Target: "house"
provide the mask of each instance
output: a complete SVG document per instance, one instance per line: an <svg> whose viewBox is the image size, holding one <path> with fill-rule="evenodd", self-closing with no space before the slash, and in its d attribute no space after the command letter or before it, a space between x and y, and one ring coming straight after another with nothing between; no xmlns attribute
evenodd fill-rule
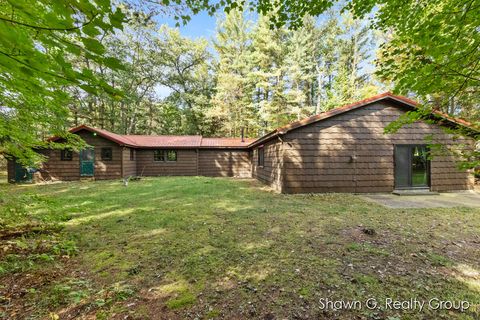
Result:
<svg viewBox="0 0 480 320"><path fill-rule="evenodd" d="M284 193L333 192L391 192L395 189L419 188L435 191L468 190L473 188L474 180L471 172L459 170L455 158L450 154L440 153L429 159L430 145L439 145L449 148L461 144L474 145L474 139L470 136L455 137L445 131L443 127L462 126L473 136L479 134L468 122L437 113L443 120L435 124L419 121L405 126L393 134L384 134L384 127L404 113L417 107L411 99L387 93L370 98L298 121L277 129L257 139L227 138L205 138L201 136L158 136L122 135L82 125L69 131L78 134L92 147L78 153L67 150L42 150L48 159L34 175L36 179L51 180L77 180L83 177L92 177L96 179L117 179L130 176L158 176L173 175L196 176L253 177ZM9 160L8 179L14 182L25 170Z"/></svg>

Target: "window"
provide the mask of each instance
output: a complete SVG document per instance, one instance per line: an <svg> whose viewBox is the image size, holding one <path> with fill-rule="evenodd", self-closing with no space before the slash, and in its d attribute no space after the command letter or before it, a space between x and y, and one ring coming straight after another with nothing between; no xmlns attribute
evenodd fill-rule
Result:
<svg viewBox="0 0 480 320"><path fill-rule="evenodd" d="M168 150L166 151L167 155L166 157L167 161L177 161L177 152L174 150Z"/></svg>
<svg viewBox="0 0 480 320"><path fill-rule="evenodd" d="M130 161L134 161L135 159L135 151L134 149L130 149Z"/></svg>
<svg viewBox="0 0 480 320"><path fill-rule="evenodd" d="M165 161L165 157L164 150L155 150L154 153L154 161Z"/></svg>
<svg viewBox="0 0 480 320"><path fill-rule="evenodd" d="M262 166L263 168L264 164L264 147L259 147L258 150L258 166Z"/></svg>
<svg viewBox="0 0 480 320"><path fill-rule="evenodd" d="M71 161L73 157L73 153L72 150L61 150L61 160L64 161Z"/></svg>
<svg viewBox="0 0 480 320"><path fill-rule="evenodd" d="M106 161L111 161L112 159L112 148L101 148L101 160Z"/></svg>
<svg viewBox="0 0 480 320"><path fill-rule="evenodd" d="M155 150L154 153L154 161L168 161L173 162L177 161L177 151L175 150Z"/></svg>

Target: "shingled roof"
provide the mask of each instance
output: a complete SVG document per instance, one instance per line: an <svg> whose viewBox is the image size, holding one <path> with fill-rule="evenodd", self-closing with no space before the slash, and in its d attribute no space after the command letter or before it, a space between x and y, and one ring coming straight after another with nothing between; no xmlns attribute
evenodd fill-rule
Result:
<svg viewBox="0 0 480 320"><path fill-rule="evenodd" d="M93 132L120 145L136 148L249 148L257 145L295 129L320 121L330 118L337 115L381 101L390 101L394 102L400 106L406 107L412 110L418 106L417 102L406 97L395 95L389 92L387 92L347 105L324 112L289 124L278 128L257 139L247 138L243 139L239 138L204 138L199 135L180 136L168 135L121 135L105 130L83 125L70 129L69 132L74 133L83 130ZM432 114L441 118L451 124L460 125L470 129L477 133L479 130L470 123L462 119L454 118L438 111L433 111ZM56 141L59 137L52 137L49 141Z"/></svg>
<svg viewBox="0 0 480 320"><path fill-rule="evenodd" d="M241 138L204 138L199 135L121 135L102 129L100 129L84 125L81 125L69 130L70 133L74 133L85 130L95 133L99 136L112 141L120 145L136 148L245 148L257 139L245 138L244 137L243 142ZM61 138L58 137L49 138L50 141L55 141Z"/></svg>
<svg viewBox="0 0 480 320"><path fill-rule="evenodd" d="M370 104L381 101L392 101L411 110L418 108L419 103L406 97L395 95L390 92L386 92L381 94L362 100L315 115L303 119L278 128L270 132L253 142L250 147L260 144L276 136L285 134L290 131L310 124L315 123L352 110L370 105ZM434 110L431 116L437 116L447 121L452 124L460 125L476 132L479 130L471 123L462 119L452 117L444 113Z"/></svg>

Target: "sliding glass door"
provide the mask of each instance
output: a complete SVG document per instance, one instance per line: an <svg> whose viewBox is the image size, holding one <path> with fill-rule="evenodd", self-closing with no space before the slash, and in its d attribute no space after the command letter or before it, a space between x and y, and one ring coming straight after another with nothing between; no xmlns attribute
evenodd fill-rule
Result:
<svg viewBox="0 0 480 320"><path fill-rule="evenodd" d="M428 156L428 149L426 145L395 145L395 189L422 188L428 188L430 183L430 172Z"/></svg>

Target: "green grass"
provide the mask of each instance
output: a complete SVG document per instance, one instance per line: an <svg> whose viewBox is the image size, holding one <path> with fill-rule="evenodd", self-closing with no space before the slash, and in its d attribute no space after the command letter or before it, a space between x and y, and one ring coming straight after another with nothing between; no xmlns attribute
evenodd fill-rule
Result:
<svg viewBox="0 0 480 320"><path fill-rule="evenodd" d="M7 171L0 169L0 185L2 184L6 184L7 182Z"/></svg>
<svg viewBox="0 0 480 320"><path fill-rule="evenodd" d="M475 319L480 301L480 284L479 209L466 208L444 209L387 209L354 195L284 195L272 193L255 181L196 177L166 177L133 181L125 188L120 181L71 183L33 186L0 185L0 222L2 233L18 231L16 235L0 241L0 263L0 317L38 318L56 314L62 319L80 314L103 319L128 315L135 319L176 318L286 318L297 317L350 319L357 316L369 319L401 318L406 319ZM475 305L467 312L447 311L349 310L319 310L319 299L365 300L371 297L380 301L388 297L396 299L464 299ZM375 229L375 236L361 232L364 227Z"/></svg>

